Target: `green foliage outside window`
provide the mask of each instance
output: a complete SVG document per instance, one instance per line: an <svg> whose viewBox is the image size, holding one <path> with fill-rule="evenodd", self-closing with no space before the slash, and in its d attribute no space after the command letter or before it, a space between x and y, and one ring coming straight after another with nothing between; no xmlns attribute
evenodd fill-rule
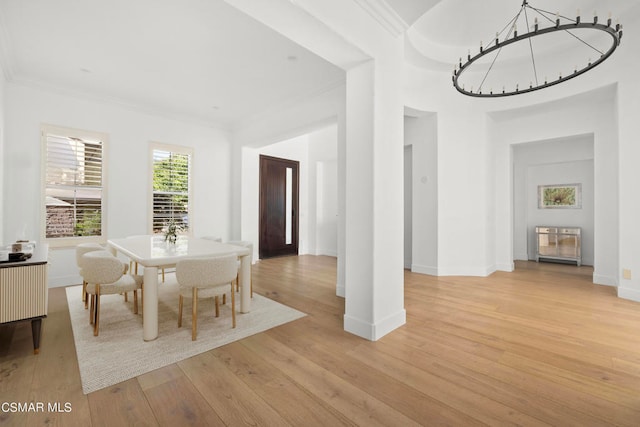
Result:
<svg viewBox="0 0 640 427"><path fill-rule="evenodd" d="M82 215L82 219L77 222L76 227L76 236L99 236L101 233L101 211L93 211L91 212L87 212Z"/></svg>
<svg viewBox="0 0 640 427"><path fill-rule="evenodd" d="M154 191L169 192L188 194L189 184L189 178L188 174L189 166L189 156L180 154L170 153L169 157L161 160L155 161L154 164L153 187Z"/></svg>
<svg viewBox="0 0 640 427"><path fill-rule="evenodd" d="M154 150L153 178L153 228L155 233L165 231L170 225L177 226L179 231L188 231L189 201L189 174L190 160L188 155L158 150Z"/></svg>

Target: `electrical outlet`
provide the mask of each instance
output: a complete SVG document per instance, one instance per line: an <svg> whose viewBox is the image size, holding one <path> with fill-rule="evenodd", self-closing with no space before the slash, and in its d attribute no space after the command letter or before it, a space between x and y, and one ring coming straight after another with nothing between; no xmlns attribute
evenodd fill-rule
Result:
<svg viewBox="0 0 640 427"><path fill-rule="evenodd" d="M631 270L627 269L623 269L623 279L631 280Z"/></svg>

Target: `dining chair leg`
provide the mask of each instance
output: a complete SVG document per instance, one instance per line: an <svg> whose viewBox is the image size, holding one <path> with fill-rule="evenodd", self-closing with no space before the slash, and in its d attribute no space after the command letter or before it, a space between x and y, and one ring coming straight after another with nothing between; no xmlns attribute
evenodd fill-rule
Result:
<svg viewBox="0 0 640 427"><path fill-rule="evenodd" d="M90 317L89 316L90 323L92 326L94 322L95 312L95 296L96 295L92 294L90 296L90 309L89 313Z"/></svg>
<svg viewBox="0 0 640 427"><path fill-rule="evenodd" d="M235 292L233 292L233 284L231 284L231 300L232 320L232 328L235 328L236 326L236 321L235 302Z"/></svg>
<svg viewBox="0 0 640 427"><path fill-rule="evenodd" d="M128 292L124 292L124 301L127 302L128 302Z"/></svg>
<svg viewBox="0 0 640 427"><path fill-rule="evenodd" d="M222 304L225 305L226 303L226 293L224 293L222 299Z"/></svg>
<svg viewBox="0 0 640 427"><path fill-rule="evenodd" d="M195 341L197 336L197 288L194 287L192 291L192 340Z"/></svg>
<svg viewBox="0 0 640 427"><path fill-rule="evenodd" d="M87 282L83 280L83 294L84 308L86 309L88 308L89 300L89 296L86 291L87 283Z"/></svg>
<svg viewBox="0 0 640 427"><path fill-rule="evenodd" d="M215 301L215 317L218 318L219 316L219 297L217 296L216 295L214 299Z"/></svg>
<svg viewBox="0 0 640 427"><path fill-rule="evenodd" d="M134 314L138 314L138 305L137 290L135 290L133 291L134 301Z"/></svg>
<svg viewBox="0 0 640 427"><path fill-rule="evenodd" d="M94 326L94 336L98 336L99 332L99 328L100 308L100 299L99 288L98 290L97 288L95 297L96 299L96 304L95 313L96 311Z"/></svg>
<svg viewBox="0 0 640 427"><path fill-rule="evenodd" d="M94 303L93 312L92 325L94 325L95 327L97 312L97 306L98 302L97 295L94 294L93 297L93 305Z"/></svg>
<svg viewBox="0 0 640 427"><path fill-rule="evenodd" d="M182 327L182 320L183 302L183 297L181 294L179 297L178 323L178 328Z"/></svg>
<svg viewBox="0 0 640 427"><path fill-rule="evenodd" d="M165 268L162 268L162 283L166 282L165 281Z"/></svg>

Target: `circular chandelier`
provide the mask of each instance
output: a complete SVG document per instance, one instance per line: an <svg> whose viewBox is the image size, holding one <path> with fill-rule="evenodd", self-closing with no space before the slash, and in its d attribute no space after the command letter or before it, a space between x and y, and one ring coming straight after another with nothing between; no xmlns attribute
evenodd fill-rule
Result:
<svg viewBox="0 0 640 427"><path fill-rule="evenodd" d="M623 35L622 26L618 23L612 26L611 13L605 23L599 23L597 13L594 12L593 19L582 23L579 9L574 20L558 14L532 7L527 0L524 0L519 11L507 24L501 32L497 32L491 42L484 47L481 40L478 53L473 56L470 49L464 63L462 56L454 67L452 78L453 84L457 91L465 95L476 97L501 97L526 93L556 85L583 74L606 60L617 49ZM515 59L498 72L498 59L507 56L502 52L513 51L513 47L527 45L525 49L530 60L526 65L528 77L521 76L507 84L506 80L513 80ZM569 55L578 52L585 55L580 66L577 61L564 70L554 70L551 78L547 78L551 72L548 64L540 65L540 58L552 58L553 65L563 64L566 68ZM553 56L551 48L565 47L570 41L578 45L568 48L561 54ZM518 32L518 24L525 29L523 33ZM539 53L546 52L546 56ZM519 69L520 75L524 71Z"/></svg>

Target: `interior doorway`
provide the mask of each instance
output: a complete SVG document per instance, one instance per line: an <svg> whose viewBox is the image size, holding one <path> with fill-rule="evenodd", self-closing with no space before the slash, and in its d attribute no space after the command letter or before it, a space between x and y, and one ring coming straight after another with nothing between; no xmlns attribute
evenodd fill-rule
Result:
<svg viewBox="0 0 640 427"><path fill-rule="evenodd" d="M299 162L260 154L259 185L260 189L259 194L259 258L266 258L287 255L298 255L298 249L299 223L298 219L299 205Z"/></svg>

